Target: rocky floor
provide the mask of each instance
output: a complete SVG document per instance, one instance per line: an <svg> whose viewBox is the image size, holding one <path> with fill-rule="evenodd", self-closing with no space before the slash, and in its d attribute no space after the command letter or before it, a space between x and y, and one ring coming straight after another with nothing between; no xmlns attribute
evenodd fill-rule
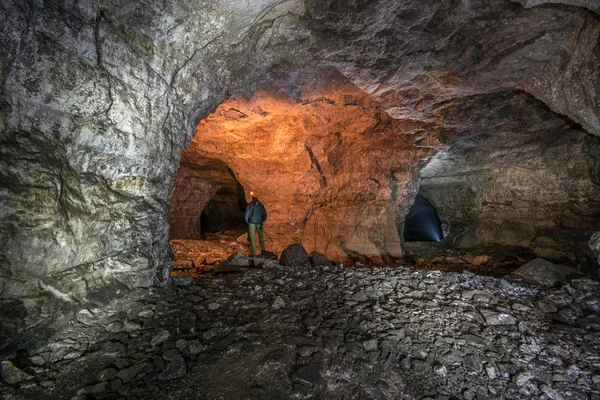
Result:
<svg viewBox="0 0 600 400"><path fill-rule="evenodd" d="M2 399L407 399L600 399L600 283L584 277L550 290L467 273L415 270L405 268L281 267L277 261L256 262L262 267L209 279L175 278L171 288L150 290L135 302L119 301L113 310L80 310L70 329L38 355L24 354L2 363L3 384L0 388ZM117 305L129 304L125 313Z"/></svg>
<svg viewBox="0 0 600 400"><path fill-rule="evenodd" d="M415 270L425 269L457 272L468 271L481 275L496 276L501 277L508 274L535 257L535 253L525 249L507 246L492 246L473 251L440 248L431 242L411 242L405 260L400 260L401 264ZM172 276L191 276L195 278L204 278L212 275L219 264L235 253L250 254L249 243L246 230L228 230L213 234L205 234L202 240L179 239L171 240L170 244L175 258L173 267Z"/></svg>
<svg viewBox="0 0 600 400"><path fill-rule="evenodd" d="M170 243L174 256L174 263L172 271L172 276L191 276L195 278L201 278L211 274L216 266L232 254L238 251L249 255L249 243L247 230L229 230L220 232L216 234L205 234L202 240L180 239L171 240Z"/></svg>

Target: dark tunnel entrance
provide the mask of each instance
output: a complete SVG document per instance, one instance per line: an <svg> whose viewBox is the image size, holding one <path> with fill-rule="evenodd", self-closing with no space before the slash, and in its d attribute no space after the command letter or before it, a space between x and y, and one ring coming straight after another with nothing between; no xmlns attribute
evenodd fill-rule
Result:
<svg viewBox="0 0 600 400"><path fill-rule="evenodd" d="M196 159L198 165L190 164L182 164L178 171L177 181L171 205L170 224L170 239L201 239L203 235L220 231L245 228L244 213L246 204L243 187L237 180L233 172L221 161Z"/></svg>
<svg viewBox="0 0 600 400"><path fill-rule="evenodd" d="M203 210L200 218L201 234L214 233L221 231L236 229L245 229L244 211L246 206L246 202L243 187L239 182L235 181L235 189L229 186L223 187L216 193Z"/></svg>
<svg viewBox="0 0 600 400"><path fill-rule="evenodd" d="M443 234L440 220L436 211L432 204L422 195L418 192L415 201L408 214L405 221L404 232L404 238L405 242L424 241L438 242L443 239Z"/></svg>
<svg viewBox="0 0 600 400"><path fill-rule="evenodd" d="M248 254L247 228L244 217L246 202L244 189L231 169L222 161L194 156L192 162L182 163L178 171L177 180L171 205L170 224L170 243L174 258L171 276L188 275L196 277L210 276L217 265L230 256L239 252Z"/></svg>

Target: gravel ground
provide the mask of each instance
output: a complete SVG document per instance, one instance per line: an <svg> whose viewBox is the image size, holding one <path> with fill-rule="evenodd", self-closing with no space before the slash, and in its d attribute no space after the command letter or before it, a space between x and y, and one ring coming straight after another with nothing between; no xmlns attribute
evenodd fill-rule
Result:
<svg viewBox="0 0 600 400"><path fill-rule="evenodd" d="M405 268L281 267L277 261L255 261L261 267L210 279L175 278L171 287L131 295L131 301L122 300L106 311L81 309L73 326L37 355L25 354L2 363L4 383L0 388L2 399L411 399L600 399L600 283L587 278L576 279L555 288L528 286L468 272L416 271Z"/></svg>

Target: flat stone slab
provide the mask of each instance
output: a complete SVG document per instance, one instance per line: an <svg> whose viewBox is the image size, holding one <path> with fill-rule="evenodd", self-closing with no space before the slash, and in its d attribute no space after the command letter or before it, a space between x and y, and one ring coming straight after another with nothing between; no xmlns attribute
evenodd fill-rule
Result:
<svg viewBox="0 0 600 400"><path fill-rule="evenodd" d="M554 286L562 282L566 282L570 279L581 277L582 273L576 269L567 266L556 264L541 258L536 258L522 266L509 275L510 277L536 284L544 286Z"/></svg>

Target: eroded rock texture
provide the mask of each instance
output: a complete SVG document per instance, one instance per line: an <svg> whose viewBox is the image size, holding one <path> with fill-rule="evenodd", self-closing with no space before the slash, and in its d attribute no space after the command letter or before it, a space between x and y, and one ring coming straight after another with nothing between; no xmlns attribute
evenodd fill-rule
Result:
<svg viewBox="0 0 600 400"><path fill-rule="evenodd" d="M203 212L214 217L204 221L208 232L213 232L223 229L232 229L244 224L243 211L241 211L238 202L238 183L230 171L223 162L200 159L196 159L193 167L183 164L178 170L176 187L171 204L172 210L169 217L171 239L199 239L203 231L202 222Z"/></svg>
<svg viewBox="0 0 600 400"><path fill-rule="evenodd" d="M421 172L420 191L432 202L439 214L445 231L445 241L451 247L464 247L482 246L493 243L531 248L540 256L574 265L588 265L591 269L592 255L585 244L600 222L600 187L591 180L597 172L591 167L595 156L588 153L598 144L598 139L568 124L530 97L520 93L503 92L481 96L476 96L447 111L445 122L462 124L464 128L450 148L437 154Z"/></svg>
<svg viewBox="0 0 600 400"><path fill-rule="evenodd" d="M302 242L309 252L315 250L335 259L344 259L351 255L359 255L377 259L402 256L397 224L401 202L408 194L406 185L418 171L420 160L433 154L438 141L436 127L427 122L391 118L370 95L366 94L336 71L319 71L294 78L289 76L247 98L240 95L228 100L198 126L195 138L182 157L182 161L201 160L207 157L222 160L231 168L244 188L257 193L267 209L269 216L266 226L268 247L280 251L292 242ZM420 142L416 143L412 133L421 129Z"/></svg>
<svg viewBox="0 0 600 400"><path fill-rule="evenodd" d="M77 306L101 307L132 289L167 282L170 262L168 219L180 156L198 124L226 98L231 99L206 120L213 131L198 129L197 157L210 157L228 166L247 191L257 187L270 211L269 239L275 248L294 239L329 256L392 259L402 254L399 226L418 190L418 173L427 160L456 143L458 153L465 134L488 135L484 127L475 133L471 125L481 122L492 101L511 103L527 97L525 91L545 104L530 106L552 116L546 107L581 125L589 134L600 135L598 112L600 23L593 4L580 0L573 6L549 4L527 8L507 0L458 2L418 1L326 2L309 0L203 3L181 0L159 5L152 1L45 2L4 0L0 5L0 146L1 152L0 277L1 309L0 346L9 350L32 345L15 339L18 333L30 328L29 338L47 337L54 328L45 323ZM593 223L594 190L580 170L598 171L598 152L581 155L583 131L547 123L532 139L548 154L536 155L525 170L556 175L573 192L561 197L560 203L583 194L566 216ZM560 233L527 235L529 241L548 237L554 242L534 243L542 248L556 249L566 236ZM488 126L489 130L516 123L509 112ZM466 121L455 121L468 102L474 102ZM520 117L528 136L534 129L527 113ZM554 160L561 151L573 152L573 161ZM545 219L563 215L552 207L541 212ZM260 128L258 121L269 119L280 125ZM253 132L238 132L233 126L257 127ZM583 233L588 225L568 226L558 224ZM516 141L511 143L533 151L535 146ZM497 195L499 203L516 196ZM557 228L545 220L541 227ZM501 181L502 171L491 177ZM209 181L205 191L215 190Z"/></svg>
<svg viewBox="0 0 600 400"><path fill-rule="evenodd" d="M595 232L592 236L589 243L590 247L594 253L597 259L599 265L600 263L600 232Z"/></svg>
<svg viewBox="0 0 600 400"><path fill-rule="evenodd" d="M418 190L433 203L442 218L445 231L443 246L469 248L495 244L531 248L540 256L590 269L594 258L587 246L588 239L600 223L600 186L596 183L599 140L546 108L544 104L519 91L506 90L439 100L428 107L427 119L405 113L412 105L395 108L393 118L380 97L366 94L335 72L320 71L306 75L277 82L247 98L241 95L229 99L197 127L197 133L182 159L218 158L230 166L247 189L259 192L270 213L267 239L271 248L279 252L290 243L302 242L309 251L319 251L334 259L365 256L373 260L390 260L401 256L403 222Z"/></svg>

